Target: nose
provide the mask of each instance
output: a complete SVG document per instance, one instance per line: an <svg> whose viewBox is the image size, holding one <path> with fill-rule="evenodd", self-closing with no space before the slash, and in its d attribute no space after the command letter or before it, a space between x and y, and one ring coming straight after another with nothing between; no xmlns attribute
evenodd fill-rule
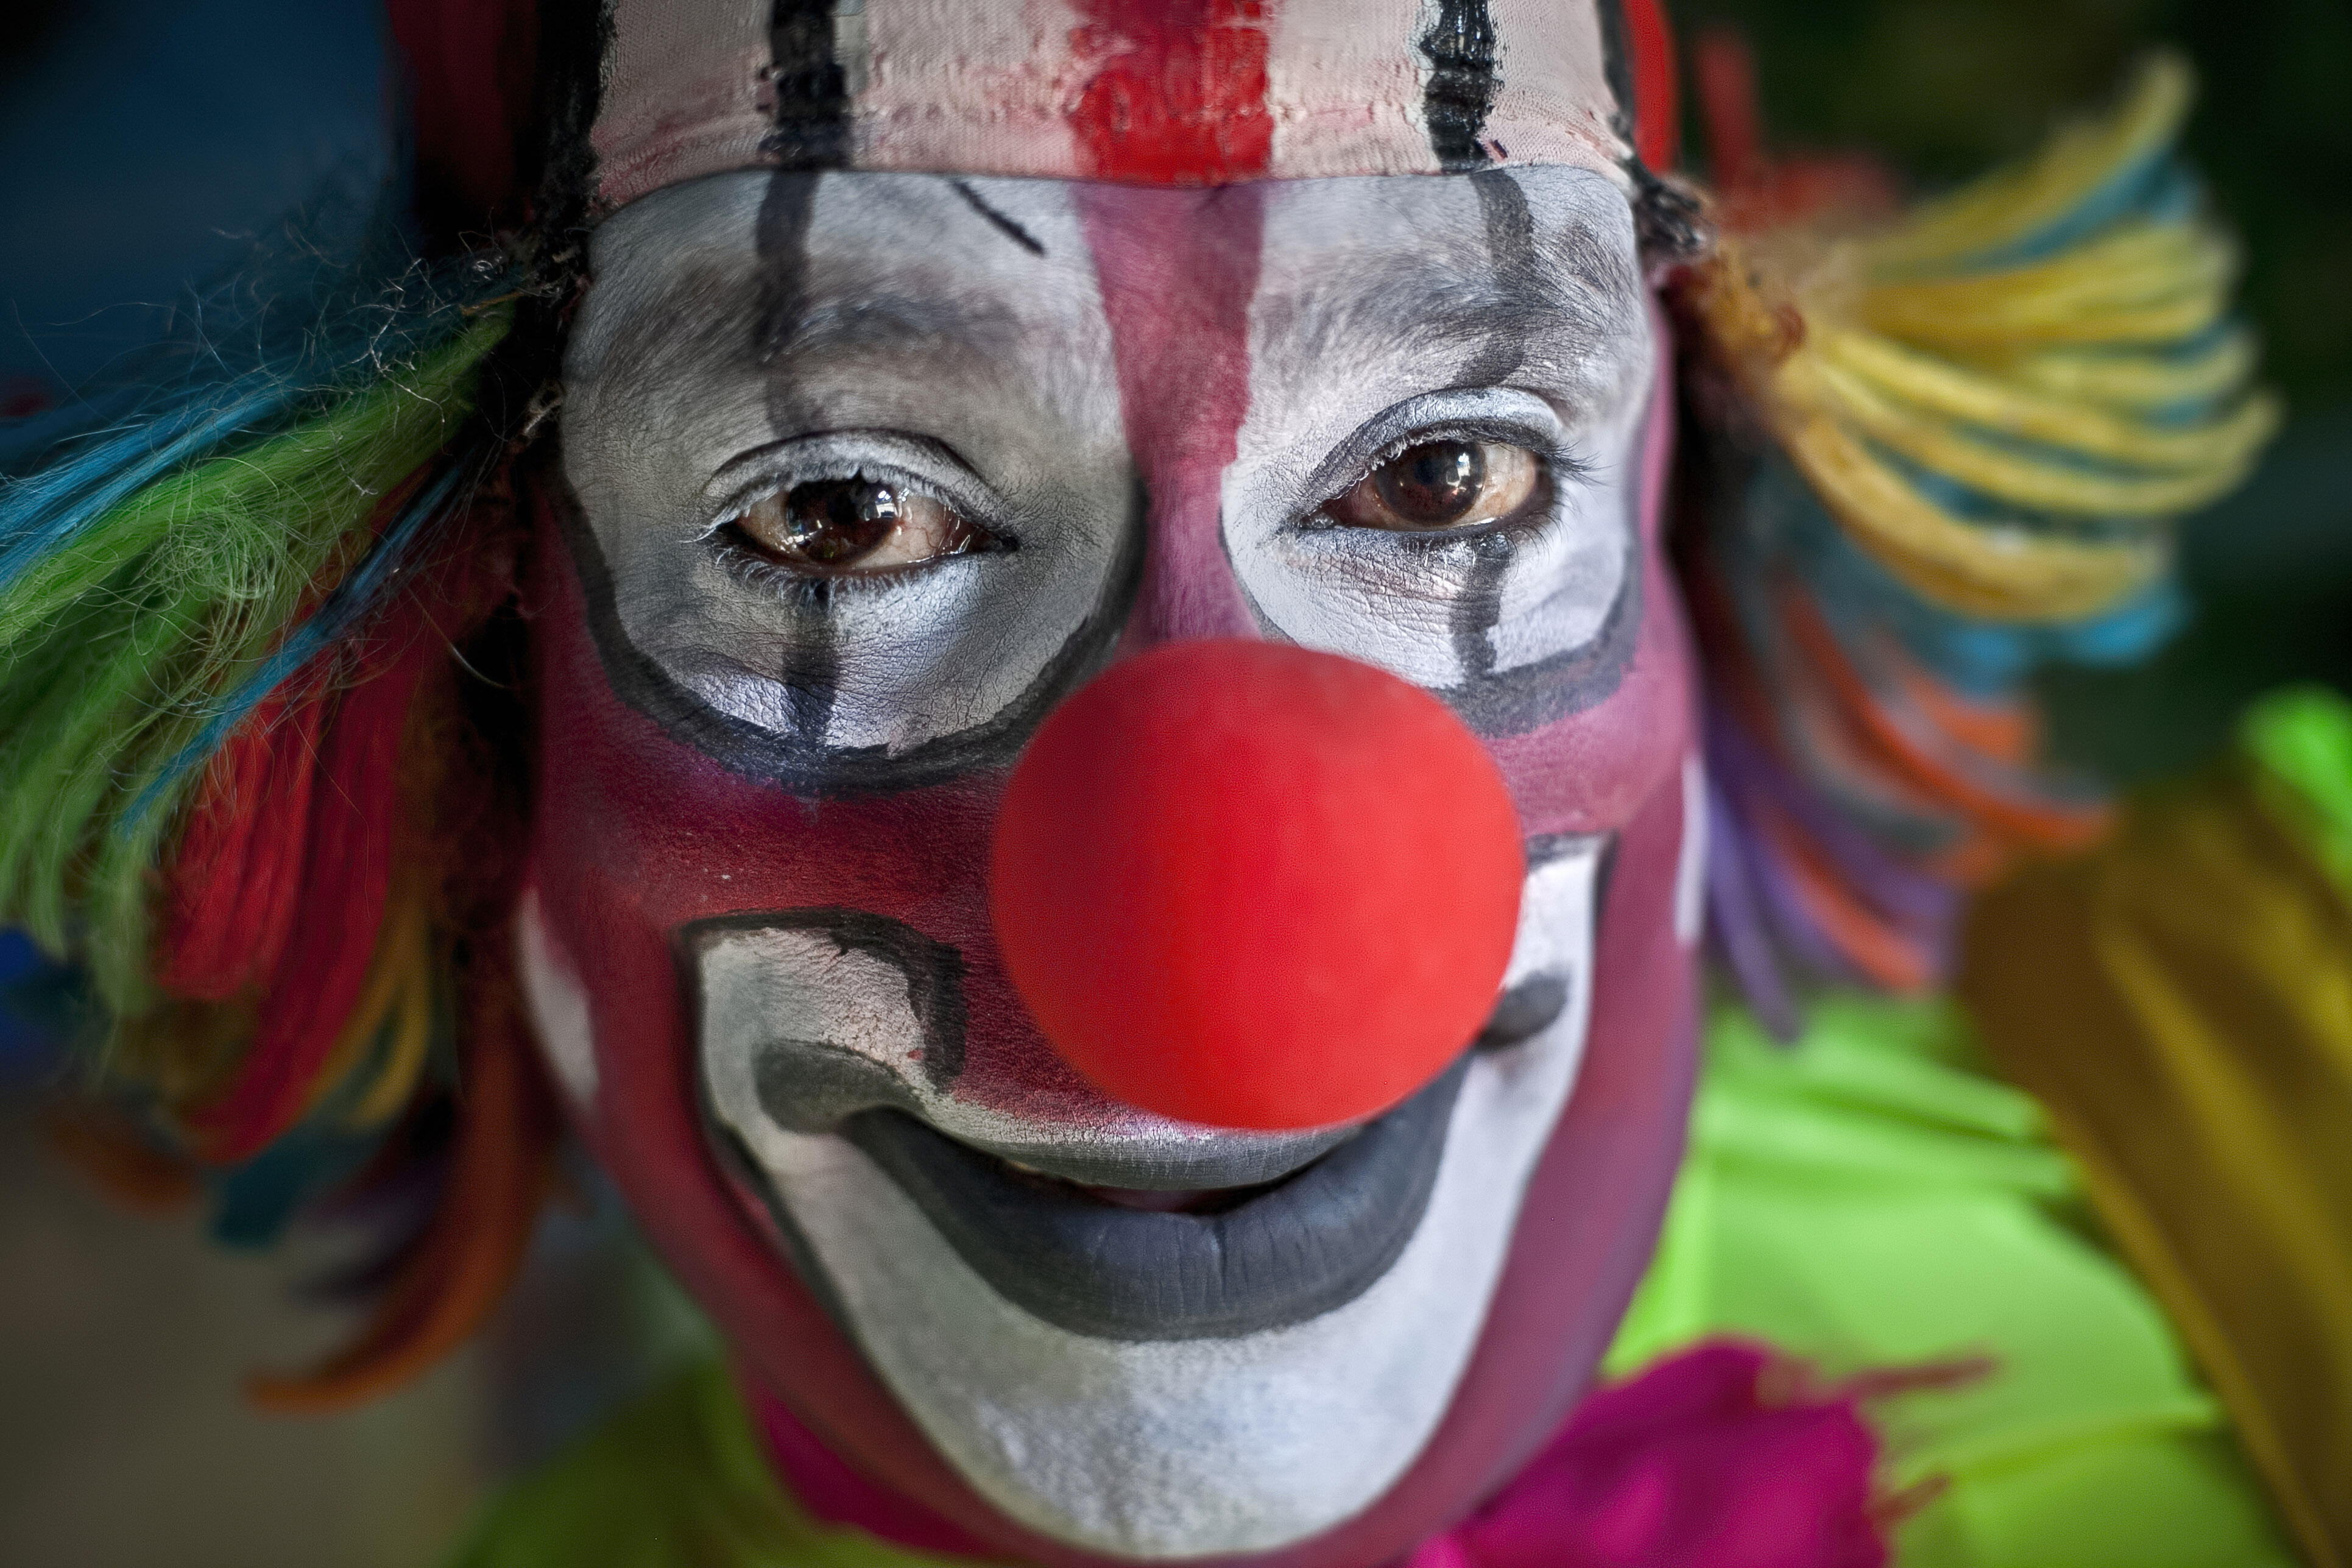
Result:
<svg viewBox="0 0 2352 1568"><path fill-rule="evenodd" d="M1118 663L1055 710L1034 738L1007 786L992 846L990 906L1006 971L1055 1051L1109 1096L1181 1121L1262 1131L1324 1126L1377 1114L1405 1100L1466 1047L1487 1019L1511 952L1526 867L1516 808L1492 758L1439 700L1385 672L1329 654L1248 639L1179 641Z"/></svg>

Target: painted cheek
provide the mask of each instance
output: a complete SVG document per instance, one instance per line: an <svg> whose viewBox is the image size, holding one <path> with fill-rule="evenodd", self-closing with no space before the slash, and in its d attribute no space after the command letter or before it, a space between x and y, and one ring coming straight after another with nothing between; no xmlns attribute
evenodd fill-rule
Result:
<svg viewBox="0 0 2352 1568"><path fill-rule="evenodd" d="M1594 832L1621 826L1675 774L1694 747L1692 665L1686 626L1678 593L1654 553L1644 567L1643 621L1633 661L1617 689L1601 703L1526 734L1493 739L1486 743L1508 783L1529 833Z"/></svg>
<svg viewBox="0 0 2352 1568"><path fill-rule="evenodd" d="M685 1058L688 994L677 970L677 934L690 922L730 914L835 907L887 915L960 952L971 1050L955 1092L974 1103L1029 1109L1097 1100L1047 1047L1005 976L989 928L984 878L990 836L1005 775L1001 769L896 795L814 802L731 773L620 700L606 680L566 553L557 545L541 555L552 599L533 625L541 709L541 796L534 843L534 878L547 927L584 984L595 1013L598 1059L665 1049Z"/></svg>

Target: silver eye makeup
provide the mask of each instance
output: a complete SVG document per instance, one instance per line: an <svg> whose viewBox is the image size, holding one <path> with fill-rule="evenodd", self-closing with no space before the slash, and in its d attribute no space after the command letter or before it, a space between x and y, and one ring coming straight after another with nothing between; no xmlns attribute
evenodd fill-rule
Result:
<svg viewBox="0 0 2352 1568"><path fill-rule="evenodd" d="M1324 505L1323 514L1336 524L1404 533L1429 533L1467 529L1519 519L1545 509L1549 500L1550 466L1543 457L1525 447L1502 442L1462 437L1444 437L1416 442L1379 464L1349 489Z"/></svg>
<svg viewBox="0 0 2352 1568"><path fill-rule="evenodd" d="M1278 458L1257 471L1276 480L1255 496L1236 486L1226 513L1230 556L1263 626L1286 639L1365 661L1441 693L1482 732L1517 733L1589 699L1615 679L1622 651L1603 640L1633 621L1616 613L1631 585L1635 545L1622 454L1622 420L1570 422L1553 401L1522 388L1454 388L1391 405L1339 438L1321 468L1285 486Z"/></svg>

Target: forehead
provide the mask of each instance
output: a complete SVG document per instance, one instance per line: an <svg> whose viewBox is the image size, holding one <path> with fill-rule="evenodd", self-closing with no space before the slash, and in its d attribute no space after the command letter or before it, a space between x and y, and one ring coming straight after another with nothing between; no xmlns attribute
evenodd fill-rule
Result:
<svg viewBox="0 0 2352 1568"><path fill-rule="evenodd" d="M1626 154L1597 0L613 0L593 135L596 197L609 208L702 175L750 168L938 171L1195 186L1247 181L1560 163L1611 173Z"/></svg>
<svg viewBox="0 0 2352 1568"><path fill-rule="evenodd" d="M1598 414L1647 366L1646 328L1630 206L1612 183L1589 171L1551 167L1450 176L1367 176L1192 190L1141 189L1068 181L867 174L783 174L743 171L660 191L603 224L592 241L593 283L566 353L570 419L599 424L646 463L709 474L735 453L799 427L919 428L957 447L1024 468L1126 443L1119 409L1156 384L1171 407L1235 366L1247 382L1248 426L1239 436L1345 423L1410 390L1511 381L1536 385L1568 415ZM626 414L617 425L594 419L605 406Z"/></svg>
<svg viewBox="0 0 2352 1568"><path fill-rule="evenodd" d="M1589 170L1547 167L1450 177L1366 175L1195 190L1116 190L1073 181L849 173L810 175L727 174L662 191L606 220L591 244L594 287L574 345L575 371L622 346L614 335L629 319L658 318L661 340L677 343L725 303L765 316L769 350L814 357L845 344L886 357L897 344L934 355L959 346L1015 348L1025 333L1081 331L1099 321L1105 278L1128 271L1116 258L1138 248L1178 246L1192 255L1247 249L1252 316L1257 331L1324 341L1370 333L1407 349L1559 329L1606 336L1640 289L1630 207L1613 184ZM1179 315L1189 303L1180 290L1160 303Z"/></svg>

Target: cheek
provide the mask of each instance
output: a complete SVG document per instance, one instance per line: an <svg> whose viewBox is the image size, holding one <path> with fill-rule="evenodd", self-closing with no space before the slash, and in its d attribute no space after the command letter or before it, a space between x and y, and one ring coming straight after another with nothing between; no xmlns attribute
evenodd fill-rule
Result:
<svg viewBox="0 0 2352 1568"><path fill-rule="evenodd" d="M1622 827L1695 750L1695 670L1685 617L1677 588L1653 542L1646 550L1641 585L1643 618L1633 658L1618 689L1606 700L1530 732L1492 740L1487 744L1512 790L1529 835L1600 832Z"/></svg>
<svg viewBox="0 0 2352 1568"><path fill-rule="evenodd" d="M965 952L972 962L975 1012L998 1005L982 872L1002 778L993 773L884 797L809 801L727 771L614 694L562 552L543 552L552 593L532 628L539 710L539 774L532 856L538 912L592 1005L598 1058L684 1052L688 1005L677 966L681 928L730 915L835 907L884 913ZM614 1072L600 1075L608 1105Z"/></svg>

